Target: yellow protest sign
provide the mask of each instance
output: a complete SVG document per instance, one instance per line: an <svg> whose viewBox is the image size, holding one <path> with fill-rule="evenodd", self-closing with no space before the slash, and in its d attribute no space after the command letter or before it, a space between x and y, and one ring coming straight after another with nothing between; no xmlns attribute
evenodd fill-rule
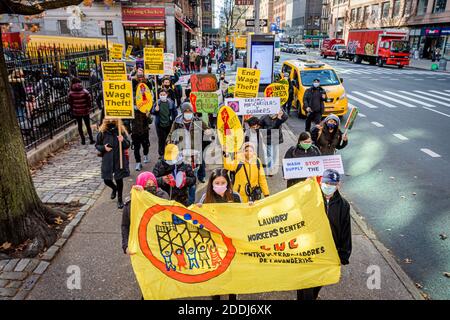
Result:
<svg viewBox="0 0 450 320"><path fill-rule="evenodd" d="M244 98L252 98L257 97L259 88L260 76L261 71L257 69L245 68L237 68L236 80L234 92L234 97L239 98L237 97Z"/></svg>
<svg viewBox="0 0 450 320"><path fill-rule="evenodd" d="M129 81L103 81L103 92L104 106L105 118L121 118L130 119L134 118L133 98L132 87L132 83Z"/></svg>
<svg viewBox="0 0 450 320"><path fill-rule="evenodd" d="M233 109L228 106L224 106L219 109L217 116L217 131L220 143L222 147L225 152L237 152L241 147L244 141L244 134L242 126L240 121Z"/></svg>
<svg viewBox="0 0 450 320"><path fill-rule="evenodd" d="M122 59L123 55L124 45L120 44L113 43L112 47L110 50L110 58L111 60L115 59L119 60Z"/></svg>
<svg viewBox="0 0 450 320"><path fill-rule="evenodd" d="M144 73L147 75L163 75L164 73L164 49L162 48L155 48L145 47L144 50Z"/></svg>
<svg viewBox="0 0 450 320"><path fill-rule="evenodd" d="M289 93L289 85L278 83L273 83L266 87L266 88L264 92L264 96L267 97L280 97L280 104L283 105L288 101Z"/></svg>
<svg viewBox="0 0 450 320"><path fill-rule="evenodd" d="M125 55L126 58L129 58L131 54L133 47L132 45L128 45L127 48Z"/></svg>
<svg viewBox="0 0 450 320"><path fill-rule="evenodd" d="M236 37L235 40L235 47L240 49L244 49L247 48L247 38L245 37Z"/></svg>
<svg viewBox="0 0 450 320"><path fill-rule="evenodd" d="M135 254L131 256L132 266L143 295L144 299L172 299L176 298L293 290L327 285L338 283L340 276L340 263L329 225L320 188L315 180L309 179L290 188L257 202L253 206L237 203L227 203L205 204L200 208L193 206L186 208L176 202L161 199L147 192L132 189L131 200L131 222L128 249Z"/></svg>
<svg viewBox="0 0 450 320"><path fill-rule="evenodd" d="M145 83L139 83L136 88L136 95L135 93L136 105L140 112L146 113L150 112L151 109L153 104L153 98L152 93L149 88Z"/></svg>
<svg viewBox="0 0 450 320"><path fill-rule="evenodd" d="M126 66L125 62L102 62L102 67L103 79L106 81L126 81L127 79Z"/></svg>

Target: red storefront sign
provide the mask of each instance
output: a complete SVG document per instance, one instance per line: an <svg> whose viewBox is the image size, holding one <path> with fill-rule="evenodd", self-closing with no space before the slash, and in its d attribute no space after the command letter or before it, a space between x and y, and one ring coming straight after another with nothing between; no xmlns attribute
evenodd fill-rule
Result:
<svg viewBox="0 0 450 320"><path fill-rule="evenodd" d="M20 33L18 32L8 32L6 33L2 33L2 43L4 48L8 48L12 49L19 50L22 48L21 41Z"/></svg>
<svg viewBox="0 0 450 320"><path fill-rule="evenodd" d="M165 8L155 8L133 7L122 7L122 21L124 25L129 26L164 26L165 22Z"/></svg>

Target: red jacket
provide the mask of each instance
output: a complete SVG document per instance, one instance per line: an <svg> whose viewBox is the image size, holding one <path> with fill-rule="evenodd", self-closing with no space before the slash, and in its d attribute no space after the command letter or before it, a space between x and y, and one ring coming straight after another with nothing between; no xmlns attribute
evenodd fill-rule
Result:
<svg viewBox="0 0 450 320"><path fill-rule="evenodd" d="M76 117L89 115L92 105L90 93L85 89L83 87L81 83L77 83L72 85L70 91L69 90L68 102L71 108L72 114Z"/></svg>

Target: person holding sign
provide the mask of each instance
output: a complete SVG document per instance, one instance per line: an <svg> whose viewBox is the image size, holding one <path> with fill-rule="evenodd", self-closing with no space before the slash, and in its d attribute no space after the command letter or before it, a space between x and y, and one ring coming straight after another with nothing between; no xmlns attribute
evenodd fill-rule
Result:
<svg viewBox="0 0 450 320"><path fill-rule="evenodd" d="M112 189L111 198L112 199L118 198L117 207L122 210L124 204L122 199L123 191L123 179L130 176L128 157L126 156L126 152L122 152L123 169L120 168L120 157L119 144L122 144L122 150L126 150L130 147L130 143L127 137L127 131L121 120L104 119L98 133L95 146L99 153L97 154L102 157L101 174L105 184ZM124 136L119 134L119 125L121 128L121 132L126 134ZM115 180L116 184L114 184L113 179Z"/></svg>
<svg viewBox="0 0 450 320"><path fill-rule="evenodd" d="M339 191L341 176L336 170L328 169L323 172L321 184L321 188L324 200L326 213L329 221L333 238L339 257L341 265L348 265L352 250L351 226L350 211L350 206L347 200L342 197ZM316 300L320 291L321 287L315 287L296 291L298 300Z"/></svg>
<svg viewBox="0 0 450 320"><path fill-rule="evenodd" d="M234 160L230 159L229 154L224 153L224 169L230 171L234 177L233 182L233 190L240 194L243 204L251 201L253 202L261 199L263 194L267 198L270 194L269 189L264 171L262 167L260 159L256 157L255 146L251 143L244 143L241 149L241 151Z"/></svg>
<svg viewBox="0 0 450 320"><path fill-rule="evenodd" d="M174 120L177 116L177 111L174 102L168 98L168 94L166 90L162 89L159 93L159 98L152 108L151 112L155 117L155 126L158 138L158 153L161 158L163 157L167 138L170 132L172 124Z"/></svg>
<svg viewBox="0 0 450 320"><path fill-rule="evenodd" d="M304 110L307 115L305 127L305 131L311 131L311 123L319 124L321 120L322 116L324 112L324 102L326 99L326 92L320 85L320 80L316 78L313 82L313 86L307 89L304 95L303 102L303 106Z"/></svg>
<svg viewBox="0 0 450 320"><path fill-rule="evenodd" d="M343 135L342 131L339 129L340 121L339 117L333 114L331 114L325 118L323 122L318 125L313 129L311 134L316 145L319 149L322 155L331 155L335 154L337 148L339 150L344 148L348 144L348 140L347 135Z"/></svg>
<svg viewBox="0 0 450 320"><path fill-rule="evenodd" d="M320 156L321 154L318 148L312 144L312 140L310 132L302 132L299 136L297 145L289 148L284 157L284 159L300 158L305 157L311 157ZM299 182L306 180L306 178L300 178L296 179L291 179L287 180L287 188L292 186Z"/></svg>

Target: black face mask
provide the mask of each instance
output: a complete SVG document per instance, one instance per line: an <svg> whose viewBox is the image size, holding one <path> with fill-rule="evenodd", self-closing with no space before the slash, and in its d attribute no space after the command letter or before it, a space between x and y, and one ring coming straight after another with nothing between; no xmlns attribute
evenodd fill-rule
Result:
<svg viewBox="0 0 450 320"><path fill-rule="evenodd" d="M154 195L156 195L157 188L155 187L157 186L147 186L149 187L145 187L145 191L146 191Z"/></svg>
<svg viewBox="0 0 450 320"><path fill-rule="evenodd" d="M114 123L108 123L107 126L108 129L114 129L116 126L116 124Z"/></svg>

